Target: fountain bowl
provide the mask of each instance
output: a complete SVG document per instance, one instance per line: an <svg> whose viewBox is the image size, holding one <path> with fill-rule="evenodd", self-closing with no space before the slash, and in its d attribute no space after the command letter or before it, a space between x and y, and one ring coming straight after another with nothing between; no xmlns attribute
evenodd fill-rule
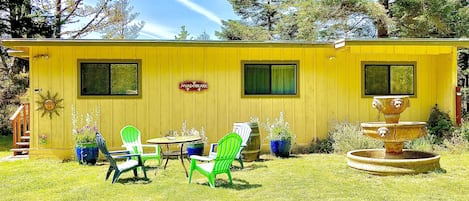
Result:
<svg viewBox="0 0 469 201"><path fill-rule="evenodd" d="M440 156L429 152L418 151L414 150L403 150L403 152L399 154L386 153L385 149L364 149L360 150L354 150L347 153L347 165L358 170L364 171L371 174L380 175L394 175L415 174L424 173L440 169L440 163L439 165Z"/></svg>
<svg viewBox="0 0 469 201"><path fill-rule="evenodd" d="M411 106L410 105L409 96L374 96L373 98L372 107L383 113L385 120L386 123L398 123L399 121L400 115L406 108Z"/></svg>
<svg viewBox="0 0 469 201"><path fill-rule="evenodd" d="M425 128L426 122L408 122L392 123L392 124L381 122L368 122L359 124L361 125L362 129L363 134L369 137L384 141L385 142L400 142L413 140L422 137L426 135L426 131ZM380 133L380 131L384 132L386 133ZM387 127L387 130L383 129Z"/></svg>
<svg viewBox="0 0 469 201"><path fill-rule="evenodd" d="M384 142L385 148L387 153L402 153L403 147L404 142L413 140L426 135L427 134L425 128L426 122L408 122L392 123L392 124L380 122L367 122L365 123L361 123L362 131L363 135L380 140Z"/></svg>

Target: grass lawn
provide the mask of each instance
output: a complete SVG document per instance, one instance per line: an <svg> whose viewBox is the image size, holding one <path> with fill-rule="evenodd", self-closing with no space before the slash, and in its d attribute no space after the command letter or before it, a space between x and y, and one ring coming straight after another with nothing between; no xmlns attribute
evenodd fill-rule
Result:
<svg viewBox="0 0 469 201"><path fill-rule="evenodd" d="M245 163L246 168L242 170L235 169L231 172L235 183L230 187L226 175L219 175L217 181L217 188L211 190L206 179L195 171L192 184L188 184L180 162L176 160L170 160L167 169L155 168L156 163L150 161L147 173L150 180L134 179L131 172L123 173L116 184L111 184L110 180L104 181L105 173L108 167L108 163L95 166L83 166L74 161L68 162L62 162L51 160L21 160L10 162L0 162L0 200L154 200L400 200L467 200L469 187L469 154L442 154L440 164L446 173L438 172L409 176L375 176L353 170L346 165L345 155L331 154L327 155L323 154L298 155L288 159L280 159L267 155L262 155L263 161Z"/></svg>

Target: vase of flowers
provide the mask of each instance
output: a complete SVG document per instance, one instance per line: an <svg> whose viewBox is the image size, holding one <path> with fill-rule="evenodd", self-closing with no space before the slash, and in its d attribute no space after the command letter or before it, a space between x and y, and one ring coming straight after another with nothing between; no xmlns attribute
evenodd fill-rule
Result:
<svg viewBox="0 0 469 201"><path fill-rule="evenodd" d="M292 140L292 133L290 129L289 123L285 121L284 114L285 113L281 112L279 118L275 118L273 122L268 119L262 124L263 128L267 131L270 142L270 146L271 152L274 156L279 157L289 157L291 148Z"/></svg>
<svg viewBox="0 0 469 201"><path fill-rule="evenodd" d="M97 162L99 152L95 137L95 134L98 129L97 122L100 114L99 109L95 109L94 113L79 114L73 105L72 108L72 132L73 138L75 142L75 153L77 160L80 164L89 164L93 165Z"/></svg>
<svg viewBox="0 0 469 201"><path fill-rule="evenodd" d="M181 131L181 135L184 136L197 136L201 138L202 139L188 144L187 145L187 153L189 158L192 155L203 155L204 153L204 148L208 138L205 136L205 132L203 127L201 127L200 131L194 128L192 128L188 130L186 126L187 126L187 122L185 121L184 120L182 126Z"/></svg>

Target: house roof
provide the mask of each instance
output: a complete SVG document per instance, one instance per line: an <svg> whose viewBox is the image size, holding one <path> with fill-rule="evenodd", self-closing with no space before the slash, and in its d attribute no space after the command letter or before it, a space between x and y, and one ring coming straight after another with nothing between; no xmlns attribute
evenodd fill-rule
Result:
<svg viewBox="0 0 469 201"><path fill-rule="evenodd" d="M39 46L182 46L186 47L197 46L211 46L215 47L219 46L230 47L287 47L331 47L339 48L345 46L361 46L366 45L370 46L379 45L405 45L440 46L449 46L461 48L469 48L469 38L440 38L402 39L352 39L333 41L248 41L205 41L189 40L185 41L175 40L108 40L86 39L71 40L67 39L22 39L7 39L1 40L1 45L7 47L9 55L21 58L28 59L30 47Z"/></svg>

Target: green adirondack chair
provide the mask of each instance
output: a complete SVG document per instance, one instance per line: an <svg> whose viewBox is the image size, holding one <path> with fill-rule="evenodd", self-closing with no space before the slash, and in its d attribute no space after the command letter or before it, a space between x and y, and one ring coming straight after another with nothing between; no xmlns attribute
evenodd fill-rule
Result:
<svg viewBox="0 0 469 201"><path fill-rule="evenodd" d="M96 142L99 149L106 158L109 161L110 165L106 174L106 181L114 170L114 175L112 181L113 184L118 180L121 173L133 170L134 176L137 177L137 168L141 168L143 171L145 179L148 179L146 173L143 163L139 154L128 154L128 151L125 150L121 151L117 151L109 152L107 148L105 140L102 135L98 132L96 132ZM123 158L128 160L119 164L114 160L119 158ZM131 158L137 158L135 160Z"/></svg>
<svg viewBox="0 0 469 201"><path fill-rule="evenodd" d="M192 175L194 170L197 171L208 178L210 187L215 188L215 183L216 175L226 173L228 177L230 184L232 184L232 179L230 171L231 166L241 147L242 139L238 134L234 133L230 133L219 140L217 154L215 159L209 157L205 157L196 155L190 155L191 163L189 177L189 183L191 183ZM208 163L197 163L197 161L211 161Z"/></svg>
<svg viewBox="0 0 469 201"><path fill-rule="evenodd" d="M159 145L155 145L143 144L141 142L141 134L139 130L135 127L130 125L126 125L128 126L123 127L120 132L123 143L123 146L132 154L138 154L141 156L143 163L148 160L153 159L157 160L159 166L161 163L161 151ZM154 147L154 152L150 152L144 153L144 147L150 147L152 151Z"/></svg>

